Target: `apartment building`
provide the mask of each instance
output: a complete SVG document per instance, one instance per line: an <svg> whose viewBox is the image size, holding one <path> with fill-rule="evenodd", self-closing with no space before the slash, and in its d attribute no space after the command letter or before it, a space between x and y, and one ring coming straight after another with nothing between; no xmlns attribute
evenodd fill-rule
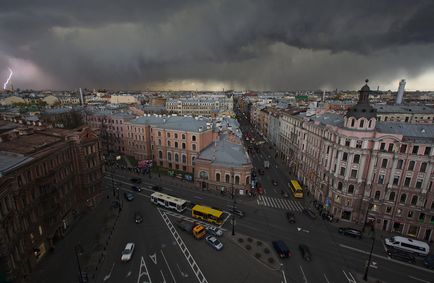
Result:
<svg viewBox="0 0 434 283"><path fill-rule="evenodd" d="M395 105L378 104L373 106L377 111L377 120L382 121L399 122L415 124L434 124L434 108L429 106L421 105L401 105L403 104Z"/></svg>
<svg viewBox="0 0 434 283"><path fill-rule="evenodd" d="M225 95L220 95L214 94L212 95L198 95L190 98L168 99L166 102L166 109L169 113L173 113L181 115L208 116L208 117L220 112L227 112L225 111L233 112L233 105L234 103L233 96L229 97Z"/></svg>

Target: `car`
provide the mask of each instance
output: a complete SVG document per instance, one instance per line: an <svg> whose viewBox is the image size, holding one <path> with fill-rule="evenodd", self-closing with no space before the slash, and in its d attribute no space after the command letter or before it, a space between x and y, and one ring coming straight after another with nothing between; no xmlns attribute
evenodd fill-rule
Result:
<svg viewBox="0 0 434 283"><path fill-rule="evenodd" d="M286 217L289 223L293 224L297 221L295 221L295 216L293 212L286 212Z"/></svg>
<svg viewBox="0 0 434 283"><path fill-rule="evenodd" d="M340 227L338 230L338 232L346 236L349 236L361 239L362 237L362 231L359 230L354 228L346 227Z"/></svg>
<svg viewBox="0 0 434 283"><path fill-rule="evenodd" d="M143 218L141 214L139 213L141 212L135 212L134 216L135 222L136 223L138 224L143 222Z"/></svg>
<svg viewBox="0 0 434 283"><path fill-rule="evenodd" d="M229 212L240 217L244 217L245 215L246 214L242 211L237 209L230 206L229 208L228 206L228 212Z"/></svg>
<svg viewBox="0 0 434 283"><path fill-rule="evenodd" d="M308 246L303 244L301 244L300 246L299 244L299 249L303 258L308 262L312 261L312 255Z"/></svg>
<svg viewBox="0 0 434 283"><path fill-rule="evenodd" d="M206 238L206 242L211 246L218 251L222 250L223 248L223 244L214 236L207 236Z"/></svg>
<svg viewBox="0 0 434 283"><path fill-rule="evenodd" d="M157 191L161 191L162 187L158 185L154 185L153 187L152 185L152 190Z"/></svg>
<svg viewBox="0 0 434 283"><path fill-rule="evenodd" d="M133 243L127 243L122 253L121 257L121 261L126 262L130 261L134 252L135 244Z"/></svg>
<svg viewBox="0 0 434 283"><path fill-rule="evenodd" d="M273 186L278 186L278 181L273 179L272 182Z"/></svg>
<svg viewBox="0 0 434 283"><path fill-rule="evenodd" d="M206 227L206 230L208 234L214 236L218 236L218 237L222 236L224 232L223 231L223 230L213 226L210 226Z"/></svg>
<svg viewBox="0 0 434 283"><path fill-rule="evenodd" d="M392 249L388 249L387 252L388 256L392 258L410 263L415 263L416 261L415 257L411 254L407 252L396 249L390 248Z"/></svg>
<svg viewBox="0 0 434 283"><path fill-rule="evenodd" d="M429 268L430 269L434 269L434 255L429 255L425 257L423 262L425 267Z"/></svg>
<svg viewBox="0 0 434 283"><path fill-rule="evenodd" d="M291 256L291 253L289 249L285 243L281 240L277 240L272 242L273 247L280 258L287 258Z"/></svg>
<svg viewBox="0 0 434 283"><path fill-rule="evenodd" d="M124 195L127 201L131 201L134 200L134 194L130 192L125 192Z"/></svg>
<svg viewBox="0 0 434 283"><path fill-rule="evenodd" d="M141 188L137 186L132 186L132 188L131 186L132 190L139 192L141 192Z"/></svg>
<svg viewBox="0 0 434 283"><path fill-rule="evenodd" d="M302 211L305 215L312 219L316 219L317 217L316 213L313 211L307 208L304 208Z"/></svg>
<svg viewBox="0 0 434 283"><path fill-rule="evenodd" d="M131 178L130 181L134 183L140 183L143 181L139 178Z"/></svg>

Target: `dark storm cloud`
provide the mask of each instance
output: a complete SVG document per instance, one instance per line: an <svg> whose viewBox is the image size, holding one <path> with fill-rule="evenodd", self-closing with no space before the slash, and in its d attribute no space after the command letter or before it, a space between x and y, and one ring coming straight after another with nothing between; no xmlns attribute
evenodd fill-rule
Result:
<svg viewBox="0 0 434 283"><path fill-rule="evenodd" d="M0 62L10 58L18 58L32 62L56 82L58 87L75 88L79 86L125 88L146 87L149 83L179 80L218 81L247 88L282 89L288 88L349 87L360 84L366 76L380 80L389 81L402 74L415 76L434 66L434 55L430 51L434 44L434 18L430 14L434 9L433 1L408 1L404 0L386 1L346 1L342 0L316 1L231 1L227 0L192 1L59 1L2 1L0 13Z"/></svg>

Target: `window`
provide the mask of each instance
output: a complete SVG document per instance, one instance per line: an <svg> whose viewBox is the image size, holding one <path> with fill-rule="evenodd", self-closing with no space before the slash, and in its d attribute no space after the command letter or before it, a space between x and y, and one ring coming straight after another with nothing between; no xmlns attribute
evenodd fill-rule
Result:
<svg viewBox="0 0 434 283"><path fill-rule="evenodd" d="M345 141L345 146L349 147L350 145L350 141L351 140L347 139Z"/></svg>
<svg viewBox="0 0 434 283"><path fill-rule="evenodd" d="M162 132L158 131L158 136L161 137L161 133Z"/></svg>
<svg viewBox="0 0 434 283"><path fill-rule="evenodd" d="M409 162L408 171L413 171L415 166L415 161L411 161Z"/></svg>
<svg viewBox="0 0 434 283"><path fill-rule="evenodd" d="M424 222L425 218L425 213L422 213L422 211L419 215L419 221Z"/></svg>
<svg viewBox="0 0 434 283"><path fill-rule="evenodd" d="M178 134L176 132L174 135L175 140L176 139L178 139Z"/></svg>
<svg viewBox="0 0 434 283"><path fill-rule="evenodd" d="M175 142L175 148L178 148L178 142Z"/></svg>
<svg viewBox="0 0 434 283"><path fill-rule="evenodd" d="M182 149L186 149L186 145L183 141L182 145Z"/></svg>
<svg viewBox="0 0 434 283"><path fill-rule="evenodd" d="M393 185L397 186L399 183L399 175L395 175L393 179Z"/></svg>
<svg viewBox="0 0 434 283"><path fill-rule="evenodd" d="M383 159L382 162L381 168L386 168L387 166L388 160L387 159Z"/></svg>
<svg viewBox="0 0 434 283"><path fill-rule="evenodd" d="M355 119L351 119L351 127L354 127L355 123Z"/></svg>
<svg viewBox="0 0 434 283"><path fill-rule="evenodd" d="M390 145L389 143L388 152L393 152L394 146L395 145L391 143Z"/></svg>
<svg viewBox="0 0 434 283"><path fill-rule="evenodd" d="M360 156L361 155L358 154L354 155L353 162L353 163L358 164L359 164L360 160Z"/></svg>
<svg viewBox="0 0 434 283"><path fill-rule="evenodd" d="M388 206L386 208L386 213L390 214L392 210L392 207Z"/></svg>
<svg viewBox="0 0 434 283"><path fill-rule="evenodd" d="M170 147L171 147L171 142L169 141L167 141L167 146Z"/></svg>
<svg viewBox="0 0 434 283"><path fill-rule="evenodd" d="M192 141L196 141L196 136L194 134L192 137Z"/></svg>
<svg viewBox="0 0 434 283"><path fill-rule="evenodd" d="M379 200L380 198L381 192L380 191L376 191L374 197L375 200Z"/></svg>
<svg viewBox="0 0 434 283"><path fill-rule="evenodd" d="M394 201L395 199L395 192L391 192L389 195L389 199L388 200L390 201Z"/></svg>
<svg viewBox="0 0 434 283"><path fill-rule="evenodd" d="M179 157L178 153L175 153L174 158L175 156L175 162L179 162Z"/></svg>
<svg viewBox="0 0 434 283"><path fill-rule="evenodd" d="M412 154L417 154L419 149L419 146L413 146L412 150Z"/></svg>
<svg viewBox="0 0 434 283"><path fill-rule="evenodd" d="M428 163L424 162L422 164L421 162L420 171L421 173L426 172L427 164Z"/></svg>
<svg viewBox="0 0 434 283"><path fill-rule="evenodd" d="M185 140L186 139L186 135L184 134L182 134L182 139Z"/></svg>
<svg viewBox="0 0 434 283"><path fill-rule="evenodd" d="M355 169L352 169L351 172L351 178L357 178L357 173L359 172Z"/></svg>
<svg viewBox="0 0 434 283"><path fill-rule="evenodd" d="M362 148L362 141L358 140L357 142L356 140L356 148Z"/></svg>
<svg viewBox="0 0 434 283"><path fill-rule="evenodd" d="M379 175L378 184L384 184L384 182L385 176L383 175Z"/></svg>
<svg viewBox="0 0 434 283"><path fill-rule="evenodd" d="M404 187L409 187L411 182L411 177L407 177L405 178Z"/></svg>
<svg viewBox="0 0 434 283"><path fill-rule="evenodd" d="M421 189L423 181L422 179L418 179L416 182L415 188L416 187L417 189Z"/></svg>
<svg viewBox="0 0 434 283"><path fill-rule="evenodd" d="M167 138L168 138L172 137L170 136L170 132L167 133Z"/></svg>
<svg viewBox="0 0 434 283"><path fill-rule="evenodd" d="M158 151L159 160L160 159L162 159L162 151Z"/></svg>
<svg viewBox="0 0 434 283"><path fill-rule="evenodd" d="M343 176L345 175L345 167L341 167L340 171L340 175Z"/></svg>
<svg viewBox="0 0 434 283"><path fill-rule="evenodd" d="M230 176L231 175L227 174L225 176L225 182L228 183L230 182Z"/></svg>
<svg viewBox="0 0 434 283"><path fill-rule="evenodd" d="M354 192L354 185L349 185L348 190L348 194L353 194Z"/></svg>
<svg viewBox="0 0 434 283"><path fill-rule="evenodd" d="M159 138L158 143L161 147L162 143L160 139Z"/></svg>
<svg viewBox="0 0 434 283"><path fill-rule="evenodd" d="M406 194L402 194L400 198L400 203L404 204L406 201L406 196L407 198Z"/></svg>
<svg viewBox="0 0 434 283"><path fill-rule="evenodd" d="M240 181L240 177L238 176L239 175L235 176L235 184L239 185Z"/></svg>
<svg viewBox="0 0 434 283"><path fill-rule="evenodd" d="M172 160L172 157L171 152L168 152L167 154L167 158L168 160Z"/></svg>
<svg viewBox="0 0 434 283"><path fill-rule="evenodd" d="M400 149L400 153L406 153L407 147L407 146L408 145L405 144L401 145Z"/></svg>
<svg viewBox="0 0 434 283"><path fill-rule="evenodd" d="M386 146L386 144L385 143L381 143L380 146L380 150L384 151Z"/></svg>
<svg viewBox="0 0 434 283"><path fill-rule="evenodd" d="M192 144L192 150L195 151L196 151L196 144Z"/></svg>
<svg viewBox="0 0 434 283"><path fill-rule="evenodd" d="M418 198L415 194L415 196L413 196L411 201L411 205L416 205L418 200Z"/></svg>
<svg viewBox="0 0 434 283"><path fill-rule="evenodd" d="M431 147L425 147L424 155L429 155L431 150Z"/></svg>
<svg viewBox="0 0 434 283"><path fill-rule="evenodd" d="M342 191L342 182L338 182L338 188L336 188L340 191Z"/></svg>
<svg viewBox="0 0 434 283"><path fill-rule="evenodd" d="M216 181L219 182L220 182L220 177L221 177L220 173L216 173Z"/></svg>
<svg viewBox="0 0 434 283"><path fill-rule="evenodd" d="M397 165L397 169L402 169L403 167L403 160L399 159Z"/></svg>
<svg viewBox="0 0 434 283"><path fill-rule="evenodd" d="M414 211L410 210L409 209L407 217L410 218L414 217L413 216L413 212Z"/></svg>
<svg viewBox="0 0 434 283"><path fill-rule="evenodd" d="M182 163L186 163L187 161L186 160L187 158L185 154L183 154L182 157Z"/></svg>
<svg viewBox="0 0 434 283"><path fill-rule="evenodd" d="M360 128L363 128L364 126L364 120L360 120Z"/></svg>
<svg viewBox="0 0 434 283"><path fill-rule="evenodd" d="M344 152L343 155L343 161L347 161L348 157L348 153Z"/></svg>

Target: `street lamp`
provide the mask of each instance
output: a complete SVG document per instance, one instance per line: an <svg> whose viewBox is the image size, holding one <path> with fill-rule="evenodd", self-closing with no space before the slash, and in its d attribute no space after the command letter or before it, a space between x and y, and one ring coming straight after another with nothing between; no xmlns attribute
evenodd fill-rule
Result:
<svg viewBox="0 0 434 283"><path fill-rule="evenodd" d="M79 277L79 283L83 283L85 282L84 280L80 262L79 259L79 254L81 254L83 253L83 249L80 244L77 244L74 248L74 250L76 257L78 265Z"/></svg>
<svg viewBox="0 0 434 283"><path fill-rule="evenodd" d="M367 281L369 269L371 261L373 250L375 242L375 231L371 226L372 238L372 243L370 252L369 257L367 262L363 279L365 281Z"/></svg>

